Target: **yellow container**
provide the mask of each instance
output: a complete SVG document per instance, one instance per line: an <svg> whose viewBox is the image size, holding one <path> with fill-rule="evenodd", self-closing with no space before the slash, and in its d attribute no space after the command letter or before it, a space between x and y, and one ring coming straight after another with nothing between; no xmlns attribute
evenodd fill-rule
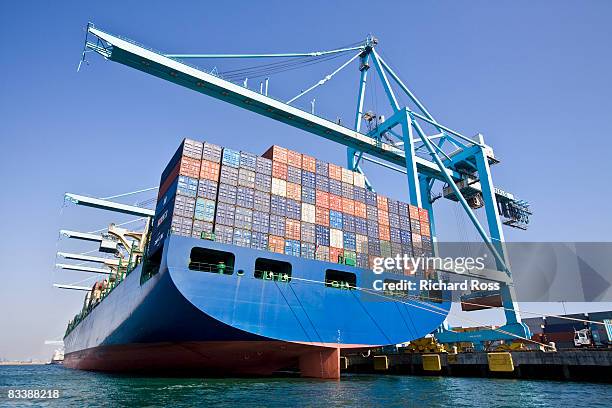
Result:
<svg viewBox="0 0 612 408"><path fill-rule="evenodd" d="M496 352L492 353L488 353L487 356L488 360L489 370L493 372L513 372L514 368L512 356L509 352Z"/></svg>
<svg viewBox="0 0 612 408"><path fill-rule="evenodd" d="M437 354L424 354L422 357L422 361L423 369L426 371L441 371L441 365L440 356Z"/></svg>

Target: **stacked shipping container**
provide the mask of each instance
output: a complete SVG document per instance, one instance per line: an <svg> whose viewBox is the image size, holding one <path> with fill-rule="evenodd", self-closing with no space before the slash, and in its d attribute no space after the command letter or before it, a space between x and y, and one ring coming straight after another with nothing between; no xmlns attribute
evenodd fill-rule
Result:
<svg viewBox="0 0 612 408"><path fill-rule="evenodd" d="M211 239L213 231L216 241L313 259L344 263L365 268L371 267L375 258L407 254L411 256L428 255L432 249L428 214L426 210L382 196L365 188L365 180L362 174L274 145L261 156L185 139L162 174L154 227L150 247L150 253L158 251L168 233Z"/></svg>

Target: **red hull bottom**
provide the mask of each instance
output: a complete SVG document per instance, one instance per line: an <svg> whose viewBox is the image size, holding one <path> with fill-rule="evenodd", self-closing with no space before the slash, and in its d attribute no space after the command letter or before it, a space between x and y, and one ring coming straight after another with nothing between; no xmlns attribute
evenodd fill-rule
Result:
<svg viewBox="0 0 612 408"><path fill-rule="evenodd" d="M233 342L190 342L133 344L117 346L102 346L69 353L65 355L64 366L75 369L111 372L131 372L185 375L190 374L252 376L268 376L280 370L298 366L302 376L315 378L336 379L340 378L340 348L307 345L277 341L235 341Z"/></svg>

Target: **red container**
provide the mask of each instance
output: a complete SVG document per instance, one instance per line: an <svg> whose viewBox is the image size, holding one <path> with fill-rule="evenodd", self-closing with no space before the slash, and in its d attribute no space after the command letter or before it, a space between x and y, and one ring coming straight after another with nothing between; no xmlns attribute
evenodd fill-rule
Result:
<svg viewBox="0 0 612 408"><path fill-rule="evenodd" d="M287 182L286 185L286 197L297 201L301 201L301 186L302 185L289 182Z"/></svg>
<svg viewBox="0 0 612 408"><path fill-rule="evenodd" d="M354 203L354 215L358 217L365 218L367 217L366 205L367 204L356 201Z"/></svg>
<svg viewBox="0 0 612 408"><path fill-rule="evenodd" d="M419 208L415 206L411 205L409 205L409 215L411 219L415 219L418 220L419 218Z"/></svg>
<svg viewBox="0 0 612 408"><path fill-rule="evenodd" d="M379 225L379 239L382 240L386 241L390 241L390 227L387 225Z"/></svg>
<svg viewBox="0 0 612 408"><path fill-rule="evenodd" d="M422 223L424 221L427 222L429 221L428 211L426 209L420 208L418 210L419 214L419 218Z"/></svg>
<svg viewBox="0 0 612 408"><path fill-rule="evenodd" d="M339 248L330 247L329 250L329 256L330 262L337 263L339 262L339 258L344 256L344 250Z"/></svg>
<svg viewBox="0 0 612 408"><path fill-rule="evenodd" d="M348 198L342 197L342 211L343 213L351 215L355 215L355 213L354 200Z"/></svg>
<svg viewBox="0 0 612 408"><path fill-rule="evenodd" d="M330 163L328 166L328 171L330 180L331 179L336 179L334 180L342 181L342 167L338 166L334 164Z"/></svg>
<svg viewBox="0 0 612 408"><path fill-rule="evenodd" d="M329 196L329 207L332 211L333 210L341 212L342 210L342 197L330 193Z"/></svg>
<svg viewBox="0 0 612 408"><path fill-rule="evenodd" d="M220 164L206 160L202 160L201 163L199 178L204 179L211 180L217 182L219 181L220 171Z"/></svg>
<svg viewBox="0 0 612 408"><path fill-rule="evenodd" d="M169 188L173 183L179 175L180 167L180 163L177 163L173 170L171 171L163 183L160 187L158 193L158 200L167 192Z"/></svg>
<svg viewBox="0 0 612 408"><path fill-rule="evenodd" d="M287 180L287 164L274 160L272 163L272 177L284 180Z"/></svg>
<svg viewBox="0 0 612 408"><path fill-rule="evenodd" d="M430 230L429 223L425 223L421 222L421 235L426 237L430 237Z"/></svg>
<svg viewBox="0 0 612 408"><path fill-rule="evenodd" d="M329 207L329 193L318 190L316 190L316 206L328 209Z"/></svg>
<svg viewBox="0 0 612 408"><path fill-rule="evenodd" d="M377 195L377 207L380 213L380 211L383 211L388 212L388 201L387 197L381 196L382 195Z"/></svg>
<svg viewBox="0 0 612 408"><path fill-rule="evenodd" d="M379 225L383 225L388 227L390 225L389 216L388 212L386 211L380 210L380 206L379 208L378 213L378 219Z"/></svg>
<svg viewBox="0 0 612 408"><path fill-rule="evenodd" d="M300 168L302 167L302 154L291 150L287 150L287 164L295 167Z"/></svg>
<svg viewBox="0 0 612 408"><path fill-rule="evenodd" d="M315 223L319 225L327 226L328 228L329 224L329 210L326 208L317 206L316 208L315 206Z"/></svg>
<svg viewBox="0 0 612 408"><path fill-rule="evenodd" d="M302 154L302 169L313 173L316 173L316 160L314 157Z"/></svg>
<svg viewBox="0 0 612 408"><path fill-rule="evenodd" d="M287 218L289 219L286 219L285 234L285 238L288 239L296 240L300 240L301 223L299 221L291 219Z"/></svg>
<svg viewBox="0 0 612 408"><path fill-rule="evenodd" d="M284 252L285 239L284 238L272 235L269 235L268 242L268 249L272 252L280 253L283 254Z"/></svg>
<svg viewBox="0 0 612 408"><path fill-rule="evenodd" d="M261 156L270 159L274 161L278 161L282 163L287 164L287 149L276 145L273 145Z"/></svg>

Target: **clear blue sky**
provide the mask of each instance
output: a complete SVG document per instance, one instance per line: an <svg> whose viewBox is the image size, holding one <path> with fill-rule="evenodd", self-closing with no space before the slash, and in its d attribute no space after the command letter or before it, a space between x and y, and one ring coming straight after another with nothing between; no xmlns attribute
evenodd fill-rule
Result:
<svg viewBox="0 0 612 408"><path fill-rule="evenodd" d="M97 26L167 52L272 52L321 50L359 41L371 32L380 39L379 49L440 121L470 136L481 131L503 162L493 170L496 184L531 202L536 216L528 232L507 231L508 240L541 241L608 241L612 227L609 153L612 127L610 108L612 58L610 50L612 3L605 1L530 1L332 2L238 2L109 2L104 3L23 1L0 4L0 67L0 168L2 176L0 268L0 358L48 357L52 350L42 345L42 340L62 335L67 321L81 306L82 293L59 292L51 287L52 281L71 282L85 278L77 273L54 272L55 251L68 245L57 240L59 228L98 229L110 220L83 208L61 208L65 190L102 197L156 185L161 171L182 137L202 139L253 152L262 152L273 142L341 164L345 156L342 147L92 55L91 64L76 72L83 43L83 26L92 20ZM318 114L350 121L356 98L357 70L353 66L316 93ZM341 60L272 79L271 94L288 99L332 70ZM439 228L442 238L476 237L465 220L447 203L440 203ZM368 166L368 172L379 191L400 198L406 194L402 179ZM365 98L371 109L384 106L380 85ZM306 107L310 98L297 105Z"/></svg>

